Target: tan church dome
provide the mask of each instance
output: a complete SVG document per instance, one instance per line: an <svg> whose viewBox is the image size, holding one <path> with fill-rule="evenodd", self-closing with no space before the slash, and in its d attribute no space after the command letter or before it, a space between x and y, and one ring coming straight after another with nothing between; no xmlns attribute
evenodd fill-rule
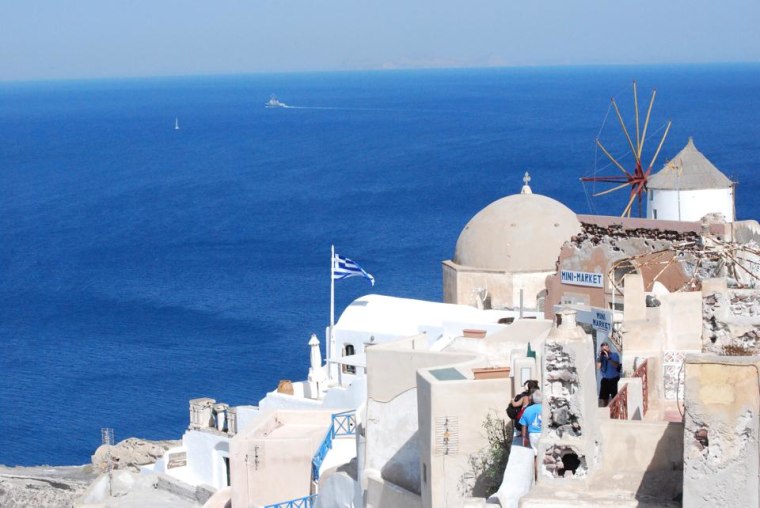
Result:
<svg viewBox="0 0 760 508"><path fill-rule="evenodd" d="M580 232L581 226L574 212L558 201L538 194L523 193L505 197L490 204L473 217L465 227L459 236L453 261L457 264L473 268L521 272L555 271L561 246L574 235Z"/></svg>

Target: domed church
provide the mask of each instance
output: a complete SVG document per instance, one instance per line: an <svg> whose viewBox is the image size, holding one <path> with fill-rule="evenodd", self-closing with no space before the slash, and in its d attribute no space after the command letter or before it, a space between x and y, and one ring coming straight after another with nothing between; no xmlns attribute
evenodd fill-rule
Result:
<svg viewBox="0 0 760 508"><path fill-rule="evenodd" d="M533 193L529 185L530 177L526 171L521 193L502 198L488 205L470 220L459 235L453 259L443 261L443 284L444 302L496 309L517 309L521 307L526 310L543 310L546 293L545 282L547 276L556 273L558 256L562 245L582 229L574 212L560 202L545 196Z"/></svg>

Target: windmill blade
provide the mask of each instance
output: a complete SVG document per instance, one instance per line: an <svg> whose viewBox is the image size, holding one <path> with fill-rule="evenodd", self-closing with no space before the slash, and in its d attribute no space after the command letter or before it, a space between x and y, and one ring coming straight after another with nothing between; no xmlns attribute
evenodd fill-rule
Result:
<svg viewBox="0 0 760 508"><path fill-rule="evenodd" d="M626 183L620 185L592 195L594 197L596 197L604 195L621 189L630 185L627 181Z"/></svg>
<svg viewBox="0 0 760 508"><path fill-rule="evenodd" d="M632 177L632 175L616 160L602 144L597 137L596 142L599 147L608 158L628 177Z"/></svg>
<svg viewBox="0 0 760 508"><path fill-rule="evenodd" d="M640 159L641 147L641 141L639 125L639 112L637 94L637 83L634 79L633 84L634 104L635 116L636 138L636 153Z"/></svg>
<svg viewBox="0 0 760 508"><path fill-rule="evenodd" d="M618 184L623 182L630 183L630 179L628 177L621 175L617 175L613 176L593 177L581 177L580 180L582 182L610 183Z"/></svg>
<svg viewBox="0 0 760 508"><path fill-rule="evenodd" d="M637 194L632 190L631 195L631 197L626 207L621 215L621 217L630 217L631 208Z"/></svg>
<svg viewBox="0 0 760 508"><path fill-rule="evenodd" d="M659 154L662 147L667 136L672 123L671 121L668 121L668 123L662 138L649 166L650 170L652 168Z"/></svg>
<svg viewBox="0 0 760 508"><path fill-rule="evenodd" d="M656 93L656 90L653 90L648 109L644 125L641 144L640 144L638 153L640 158L646 138L646 134L655 97Z"/></svg>
<svg viewBox="0 0 760 508"><path fill-rule="evenodd" d="M631 138L625 125L618 107L613 97L612 101L617 117L625 135L630 147L631 151L635 158L637 165L640 164L639 157L637 151L634 147Z"/></svg>

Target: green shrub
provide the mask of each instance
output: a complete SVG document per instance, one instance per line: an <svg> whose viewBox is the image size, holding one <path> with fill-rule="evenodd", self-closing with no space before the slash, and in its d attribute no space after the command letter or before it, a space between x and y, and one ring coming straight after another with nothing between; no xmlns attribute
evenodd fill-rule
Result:
<svg viewBox="0 0 760 508"><path fill-rule="evenodd" d="M471 471L469 478L473 480L471 495L478 497L488 497L496 492L501 484L508 460L513 438L513 422L509 419L501 419L494 410L487 414L482 426L485 431L488 444L478 453L470 455L469 460Z"/></svg>

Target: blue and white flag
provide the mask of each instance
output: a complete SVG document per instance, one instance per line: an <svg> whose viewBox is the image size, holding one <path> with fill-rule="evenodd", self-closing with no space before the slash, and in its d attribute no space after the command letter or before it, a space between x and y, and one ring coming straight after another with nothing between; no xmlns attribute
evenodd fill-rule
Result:
<svg viewBox="0 0 760 508"><path fill-rule="evenodd" d="M374 286L374 277L359 266L359 264L345 257L336 254L333 261L333 275L332 273L333 280L339 280L355 276L362 276L370 280L372 286Z"/></svg>

